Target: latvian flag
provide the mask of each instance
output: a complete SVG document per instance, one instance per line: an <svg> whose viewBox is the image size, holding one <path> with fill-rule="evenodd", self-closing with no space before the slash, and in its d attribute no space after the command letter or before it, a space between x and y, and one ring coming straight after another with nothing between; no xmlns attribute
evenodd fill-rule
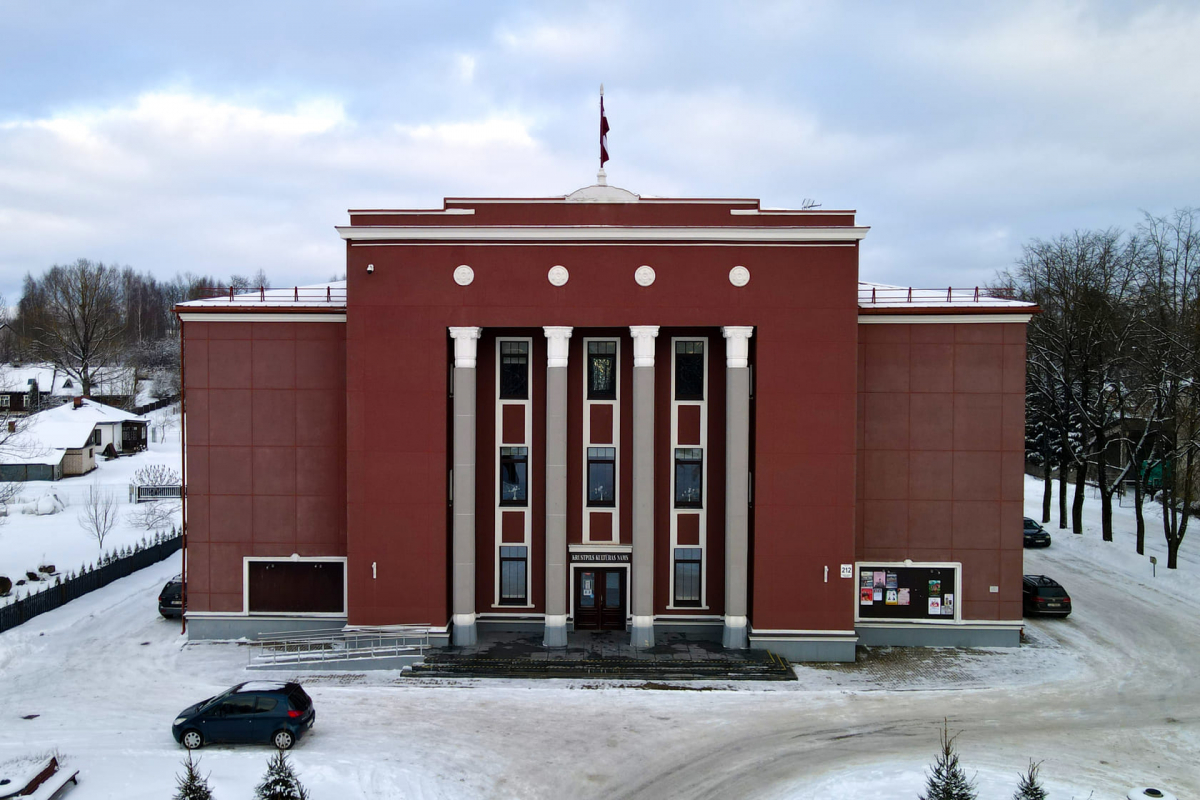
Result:
<svg viewBox="0 0 1200 800"><path fill-rule="evenodd" d="M601 113L600 120L600 164L602 170L605 163L609 158L607 147L607 135L609 128L604 109L603 93L601 94L600 103L600 109Z"/></svg>

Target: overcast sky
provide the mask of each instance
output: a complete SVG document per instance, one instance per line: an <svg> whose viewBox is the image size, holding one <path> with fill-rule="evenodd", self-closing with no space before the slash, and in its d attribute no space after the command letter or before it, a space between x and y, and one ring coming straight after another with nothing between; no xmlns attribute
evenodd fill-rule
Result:
<svg viewBox="0 0 1200 800"><path fill-rule="evenodd" d="M758 197L766 207L796 207L809 197L828 209L853 208L872 230L862 245L862 278L918 286L976 286L1013 261L1024 241L1085 227L1133 226L1142 214L1200 202L1200 3L789 3L755 2L439 3L328 2L146 3L0 0L0 292L15 303L23 274L85 256L169 276L183 270L224 276L264 269L277 286L324 280L344 270L344 247L333 229L355 207L440 207L443 196L563 195L596 179L598 85L603 81L610 124L609 182L645 195Z"/></svg>

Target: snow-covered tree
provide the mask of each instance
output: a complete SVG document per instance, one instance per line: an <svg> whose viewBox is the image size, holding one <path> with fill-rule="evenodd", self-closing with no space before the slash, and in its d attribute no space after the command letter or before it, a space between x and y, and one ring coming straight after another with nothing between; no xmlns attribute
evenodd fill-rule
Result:
<svg viewBox="0 0 1200 800"><path fill-rule="evenodd" d="M954 747L955 736L949 736L948 725L944 720L944 728L940 735L941 752L932 766L932 770L927 780L926 791L920 796L920 800L976 800L976 796L974 781L967 778L966 774L959 762L959 757Z"/></svg>
<svg viewBox="0 0 1200 800"><path fill-rule="evenodd" d="M190 751L184 764L184 774L177 777L177 791L172 800L213 800L213 795L206 778L199 773L198 765L193 762Z"/></svg>
<svg viewBox="0 0 1200 800"><path fill-rule="evenodd" d="M1041 762L1035 762L1031 760L1027 771L1020 775L1017 789L1013 796L1013 800L1046 800L1048 794L1041 784L1039 773Z"/></svg>
<svg viewBox="0 0 1200 800"><path fill-rule="evenodd" d="M291 765L287 760L286 753L280 751L269 760L267 771L262 781L255 789L255 800L308 800L309 795L300 782Z"/></svg>

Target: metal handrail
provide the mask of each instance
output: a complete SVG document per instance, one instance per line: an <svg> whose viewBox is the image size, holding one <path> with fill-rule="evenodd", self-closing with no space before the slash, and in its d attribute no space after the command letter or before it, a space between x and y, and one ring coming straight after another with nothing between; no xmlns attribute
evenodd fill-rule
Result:
<svg viewBox="0 0 1200 800"><path fill-rule="evenodd" d="M337 302L346 303L347 291L344 287L335 288L331 286L305 287L301 286L285 287L197 287L193 293L196 300L223 298L233 302L285 303L318 302L332 303Z"/></svg>
<svg viewBox="0 0 1200 800"><path fill-rule="evenodd" d="M860 287L859 292L859 302L879 303L916 302L970 302L977 303L987 299L1016 300L1015 290L1008 287L966 287L962 288L948 287L944 290L944 298L941 289L924 289L908 287L870 286L868 294L867 287Z"/></svg>
<svg viewBox="0 0 1200 800"><path fill-rule="evenodd" d="M368 659L414 654L421 658L430 646L428 625L407 625L348 630L344 629L327 629L276 634L251 642L248 658L249 665L289 664Z"/></svg>

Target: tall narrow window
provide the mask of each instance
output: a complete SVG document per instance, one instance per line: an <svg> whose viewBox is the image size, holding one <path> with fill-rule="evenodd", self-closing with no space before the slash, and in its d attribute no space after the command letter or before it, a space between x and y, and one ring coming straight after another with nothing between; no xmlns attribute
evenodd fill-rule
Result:
<svg viewBox="0 0 1200 800"><path fill-rule="evenodd" d="M527 567L527 548L523 546L501 546L500 551L500 603L506 605L527 605L526 577Z"/></svg>
<svg viewBox="0 0 1200 800"><path fill-rule="evenodd" d="M676 448L675 453L675 493L674 504L676 508L701 508L703 499L702 494L703 452L702 448Z"/></svg>
<svg viewBox="0 0 1200 800"><path fill-rule="evenodd" d="M675 548L675 557L674 606L699 607L701 602L701 580L702 548Z"/></svg>
<svg viewBox="0 0 1200 800"><path fill-rule="evenodd" d="M529 341L500 341L500 399L528 399L528 374Z"/></svg>
<svg viewBox="0 0 1200 800"><path fill-rule="evenodd" d="M617 343L612 341L588 341L588 400L611 400L616 398L616 349Z"/></svg>
<svg viewBox="0 0 1200 800"><path fill-rule="evenodd" d="M527 506L527 475L528 447L501 447L500 452L500 469L499 473L500 489L500 505L505 506Z"/></svg>
<svg viewBox="0 0 1200 800"><path fill-rule="evenodd" d="M704 400L704 341L676 341L675 346L675 400Z"/></svg>
<svg viewBox="0 0 1200 800"><path fill-rule="evenodd" d="M611 507L615 505L615 448L607 447L589 447L587 452L588 458L588 506L595 507Z"/></svg>

